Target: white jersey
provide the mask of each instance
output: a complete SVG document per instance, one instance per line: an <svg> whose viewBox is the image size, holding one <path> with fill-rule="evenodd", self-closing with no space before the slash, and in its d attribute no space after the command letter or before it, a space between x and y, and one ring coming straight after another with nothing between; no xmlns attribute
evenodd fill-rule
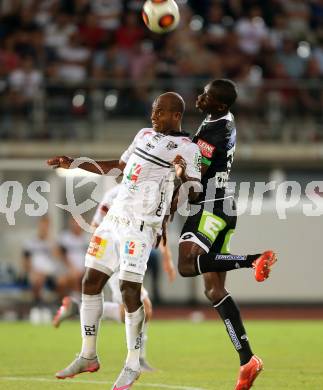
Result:
<svg viewBox="0 0 323 390"><path fill-rule="evenodd" d="M23 251L26 256L30 257L33 270L43 273L47 275L55 275L57 268L57 264L53 257L52 248L50 242L47 240L43 240L37 237L31 239L26 241L23 248Z"/></svg>
<svg viewBox="0 0 323 390"><path fill-rule="evenodd" d="M70 231L66 230L61 233L58 240L58 244L65 249L68 259L74 267L81 271L85 270L84 269L84 259L88 246L89 242L89 238L88 234L84 233L77 235Z"/></svg>
<svg viewBox="0 0 323 390"><path fill-rule="evenodd" d="M111 189L107 191L106 192L102 200L98 206L92 220L92 224L96 225L96 226L100 225L100 224L106 215L108 211L111 207L113 202L117 195L120 187L120 183Z"/></svg>
<svg viewBox="0 0 323 390"><path fill-rule="evenodd" d="M145 128L140 130L129 147L123 154L120 159L126 163L122 183L112 206L109 211L108 215L124 216L132 221L142 221L155 228L160 228L164 217L171 202L174 188L175 170L172 162L177 155L182 156L186 162L186 174L189 177L201 180L201 155L198 146L190 141L190 139L180 132L172 135L166 135L156 132L151 128Z"/></svg>

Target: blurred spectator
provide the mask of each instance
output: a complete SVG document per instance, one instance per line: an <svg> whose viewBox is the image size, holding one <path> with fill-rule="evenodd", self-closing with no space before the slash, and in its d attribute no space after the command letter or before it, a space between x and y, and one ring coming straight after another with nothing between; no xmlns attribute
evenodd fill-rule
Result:
<svg viewBox="0 0 323 390"><path fill-rule="evenodd" d="M301 78L304 73L306 64L305 59L299 56L296 50L296 43L293 39L289 38L284 38L282 48L278 50L277 55L277 62L283 65L289 77L297 79L297 78Z"/></svg>
<svg viewBox="0 0 323 390"><path fill-rule="evenodd" d="M311 27L315 28L314 29L322 27L323 23L323 1L321 0L312 0L310 1L311 13Z"/></svg>
<svg viewBox="0 0 323 390"><path fill-rule="evenodd" d="M263 20L261 8L259 6L255 6L250 9L247 18L243 18L238 21L235 29L239 37L239 45L242 51L247 54L253 56L257 54L260 50L264 42L268 36L268 30Z"/></svg>
<svg viewBox="0 0 323 390"><path fill-rule="evenodd" d="M70 275L70 283L69 287L76 296L76 298L80 298L81 287L81 283L85 268L84 269L85 256L89 243L89 236L82 229L74 219L73 217L70 217L69 222L68 229L64 231L59 235L58 242L58 253L66 265L68 274Z"/></svg>
<svg viewBox="0 0 323 390"><path fill-rule="evenodd" d="M156 64L156 77L163 79L172 79L176 76L178 72L178 68L177 59L178 53L176 47L176 41L173 39L166 39L165 44L159 53L158 60Z"/></svg>
<svg viewBox="0 0 323 390"><path fill-rule="evenodd" d="M92 76L96 79L100 80L109 79L114 79L118 80L126 77L129 73L129 61L128 57L125 52L119 49L117 43L112 43L105 49L98 52L94 55L93 62L93 67Z"/></svg>
<svg viewBox="0 0 323 390"><path fill-rule="evenodd" d="M49 237L50 223L48 216L44 216L39 220L37 229L37 236L26 241L23 248L23 268L26 274L32 290L33 296L33 304L37 306L43 304L43 298L42 291L45 286L55 290L61 299L67 293L68 283L68 279L62 271L61 264L53 257L53 248Z"/></svg>
<svg viewBox="0 0 323 390"><path fill-rule="evenodd" d="M144 34L143 26L138 24L138 14L134 12L127 12L124 16L122 25L117 29L116 34L116 42L119 48L130 51L133 47L137 45L144 37L145 33Z"/></svg>
<svg viewBox="0 0 323 390"><path fill-rule="evenodd" d="M29 113L32 108L33 103L39 93L41 84L43 79L43 75L39 70L34 68L34 63L33 58L29 56L22 58L20 66L9 74L9 99L12 105L15 112L25 113Z"/></svg>
<svg viewBox="0 0 323 390"><path fill-rule="evenodd" d="M129 70L131 79L134 81L145 81L152 80L155 75L155 63L157 58L154 52L152 42L147 40L148 41L138 42L131 54L129 61L130 68Z"/></svg>
<svg viewBox="0 0 323 390"><path fill-rule="evenodd" d="M304 76L305 83L305 88L301 88L300 93L300 99L301 105L303 109L303 114L305 114L305 119L313 121L317 124L311 135L314 140L319 138L322 139L323 133L322 129L323 125L323 91L320 83L323 81L323 75L320 70L319 62L314 58L312 58L308 61L306 70ZM312 126L308 125L305 127L308 128L313 127L313 123Z"/></svg>
<svg viewBox="0 0 323 390"><path fill-rule="evenodd" d="M318 38L317 46L314 48L313 53L313 57L317 60L321 75L323 75L323 31L322 29L321 33Z"/></svg>
<svg viewBox="0 0 323 390"><path fill-rule="evenodd" d="M86 80L87 73L90 57L90 50L81 44L79 35L76 33L70 34L69 40L67 44L60 47L57 52L58 60L58 77L65 82L69 82L73 83L82 82Z"/></svg>
<svg viewBox="0 0 323 390"><path fill-rule="evenodd" d="M17 54L14 49L15 49L14 44L15 44L14 37L11 35L7 37L1 42L0 43L0 65L4 70L7 74L14 70L19 66L20 60L19 56Z"/></svg>
<svg viewBox="0 0 323 390"><path fill-rule="evenodd" d="M286 13L287 19L288 28L292 34L296 38L304 38L308 35L309 31L310 13L310 5L308 1L298 0L282 0L281 3Z"/></svg>
<svg viewBox="0 0 323 390"><path fill-rule="evenodd" d="M85 15L91 11L91 9L90 4L91 0L61 0L59 1L60 5L60 9L61 11L73 16L76 15L81 16Z"/></svg>
<svg viewBox="0 0 323 390"><path fill-rule="evenodd" d="M99 26L107 30L114 30L118 28L120 24L121 17L123 9L122 1L118 0L91 0L90 4L92 12L98 16Z"/></svg>
<svg viewBox="0 0 323 390"><path fill-rule="evenodd" d="M38 24L35 20L35 16L32 7L24 6L21 10L19 14L19 24L15 27L19 30L21 30L27 32L31 32L38 29L39 28Z"/></svg>
<svg viewBox="0 0 323 390"><path fill-rule="evenodd" d="M30 113L34 102L40 96L46 96L46 100L39 99L37 118L34 123L40 128L53 128L52 120L61 120L70 114L70 102L75 90L87 88L84 84L91 84L93 78L105 89L117 89L118 102L108 115L120 115L124 109L130 115L142 115L146 112L155 89L175 89L182 93L187 101L187 111L194 110L194 96L201 82L216 77L228 77L239 82L244 88L243 97L237 105L255 115L262 109L257 97L264 92L261 86L262 80L283 78L275 93L282 98L290 88L291 79L298 80L315 75L307 69L307 60L313 55L323 75L323 0L312 0L305 2L301 0L230 0L180 1L181 23L172 34L153 34L145 27L140 17L143 0L4 0L0 4L0 92L2 117L0 127L12 128L12 112L22 128L30 126L20 114ZM90 99L85 99L82 110L90 114L87 118L97 117ZM8 88L9 83L9 99L2 99ZM292 103L287 111L297 106L292 96ZM69 81L73 82L72 90L65 84ZM273 111L266 116L274 118ZM281 88L281 82L288 84ZM37 93L42 87L42 94ZM43 132L38 130L37 136Z"/></svg>
<svg viewBox="0 0 323 390"><path fill-rule="evenodd" d="M50 21L54 14L58 11L60 3L60 0L38 0L34 1L35 20L40 26L45 27Z"/></svg>
<svg viewBox="0 0 323 390"><path fill-rule="evenodd" d="M279 13L274 16L273 22L273 26L269 32L269 41L271 46L276 50L281 48L283 40L289 36L288 24L288 20L285 14L281 13Z"/></svg>
<svg viewBox="0 0 323 390"><path fill-rule="evenodd" d="M227 34L221 53L222 67L225 77L236 79L234 78L239 74L241 65L242 64L247 61L246 54L240 49L239 44L239 37L235 31L231 31ZM247 60L250 61L250 59Z"/></svg>
<svg viewBox="0 0 323 390"><path fill-rule="evenodd" d="M68 14L64 13L59 13L51 24L48 25L45 30L45 42L47 46L57 49L67 46L69 39L72 34L76 32L76 26L71 22L71 18Z"/></svg>
<svg viewBox="0 0 323 390"><path fill-rule="evenodd" d="M80 36L83 43L88 47L92 49L96 49L102 43L105 38L106 34L104 29L98 25L98 19L96 15L92 13L87 13L84 18L84 22L80 24L79 29Z"/></svg>
<svg viewBox="0 0 323 390"><path fill-rule="evenodd" d="M224 17L223 9L220 3L213 3L209 9L207 23L205 29L205 41L208 46L214 50L217 50L218 48L222 48L228 29L233 23L233 19L228 17Z"/></svg>

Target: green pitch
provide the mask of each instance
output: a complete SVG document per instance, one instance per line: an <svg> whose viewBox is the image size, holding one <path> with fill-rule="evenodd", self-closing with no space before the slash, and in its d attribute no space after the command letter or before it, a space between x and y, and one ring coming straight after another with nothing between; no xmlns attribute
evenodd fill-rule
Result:
<svg viewBox="0 0 323 390"><path fill-rule="evenodd" d="M0 349L1 353L0 376L0 390L45 390L50 389L79 390L109 390L121 367L126 354L123 325L106 322L102 323L99 344L99 352L102 366L100 371L92 374L86 373L73 379L59 380L54 379L54 373L69 364L80 347L79 324L75 322L63 323L60 329L54 329L49 326L33 326L27 323L0 323ZM238 370L238 361L221 322L192 323L188 321L157 321L151 323L149 334L148 355L150 364L158 368L157 372L143 375L133 388L139 390L233 390ZM256 380L254 388L264 390L283 390L287 389L298 390L323 390L323 322L271 321L246 322L250 340L254 349L264 360L265 370Z"/></svg>

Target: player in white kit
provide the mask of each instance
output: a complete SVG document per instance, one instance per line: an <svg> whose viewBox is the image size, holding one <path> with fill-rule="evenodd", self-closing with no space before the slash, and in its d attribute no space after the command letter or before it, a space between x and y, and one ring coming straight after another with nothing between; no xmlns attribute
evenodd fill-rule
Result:
<svg viewBox="0 0 323 390"><path fill-rule="evenodd" d="M78 167L97 173L106 172L118 167L124 174L120 189L116 198L106 217L94 233L86 257L86 271L83 280L81 313L82 347L80 355L65 369L56 374L58 378L70 377L85 371L93 372L99 369L96 347L96 342L103 304L102 290L109 277L120 268L120 286L125 307L125 322L128 353L124 367L112 388L114 390L129 389L140 374L139 354L145 317L144 308L140 299L142 283L150 252L162 227L162 223L170 205L173 196L175 173L183 182L194 181L200 183L201 175L200 168L201 156L198 146L181 132L181 122L184 109L184 101L177 93L169 92L158 97L153 103L151 119L153 127L140 130L132 143L118 161L98 161L99 169L86 161ZM74 160L64 155L48 160L48 164L55 167L69 168ZM191 187L188 193L189 200L194 200L198 194Z"/></svg>
<svg viewBox="0 0 323 390"><path fill-rule="evenodd" d="M104 300L102 319L109 319L119 322L124 322L125 316L125 312L119 284L119 272L115 272L107 282L111 291L111 301ZM142 342L140 350L140 367L141 371L149 372L154 370L149 364L146 359L147 327L148 322L152 317L152 304L149 297L148 291L142 286L141 295L141 300L145 309L145 324L143 330ZM72 296L65 296L62 301L62 304L58 310L53 320L54 327L58 328L62 322L74 316L79 314L79 301ZM120 183L106 192L102 200L98 206L92 220L91 224L93 228L97 228L101 224L117 195L120 188ZM176 274L171 255L168 245L160 245L162 256L163 268L168 275L169 281L174 281ZM73 247L73 237L65 233L63 242L65 242L64 248L68 246L68 242ZM87 248L82 252L83 256L83 269L84 267L84 257Z"/></svg>

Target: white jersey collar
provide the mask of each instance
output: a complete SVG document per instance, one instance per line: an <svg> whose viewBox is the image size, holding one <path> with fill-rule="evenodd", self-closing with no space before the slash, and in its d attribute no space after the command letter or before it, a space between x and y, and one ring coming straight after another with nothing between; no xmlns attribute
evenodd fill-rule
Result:
<svg viewBox="0 0 323 390"><path fill-rule="evenodd" d="M224 120L233 121L234 119L234 118L233 114L229 111L227 114L217 119L213 120L208 120L209 116L208 115L204 121L205 122L209 123L210 122L215 122L220 120Z"/></svg>

